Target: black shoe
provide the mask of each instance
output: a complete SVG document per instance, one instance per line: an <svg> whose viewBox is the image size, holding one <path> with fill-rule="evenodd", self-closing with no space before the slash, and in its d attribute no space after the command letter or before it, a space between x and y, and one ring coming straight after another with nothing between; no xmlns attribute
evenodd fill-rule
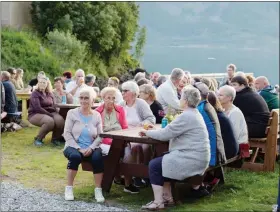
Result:
<svg viewBox="0 0 280 212"><path fill-rule="evenodd" d="M210 194L204 186L200 186L197 190L192 188L191 191L191 193L192 197L199 198L207 196Z"/></svg>
<svg viewBox="0 0 280 212"><path fill-rule="evenodd" d="M59 140L52 140L51 142L54 146L58 146L62 144L61 143Z"/></svg>
<svg viewBox="0 0 280 212"><path fill-rule="evenodd" d="M143 180L145 183L145 187L147 187L151 186L150 179L148 178L143 178L142 182Z"/></svg>
<svg viewBox="0 0 280 212"><path fill-rule="evenodd" d="M135 187L140 188L142 188L146 187L145 181L142 180L142 178L134 177L136 178L133 178L134 183L133 183Z"/></svg>
<svg viewBox="0 0 280 212"><path fill-rule="evenodd" d="M125 187L124 188L124 192L131 193L131 194L135 194L139 193L139 189L138 188L131 184L129 186Z"/></svg>
<svg viewBox="0 0 280 212"><path fill-rule="evenodd" d="M118 185L125 185L125 181L124 178L122 178L119 180L114 179L114 183Z"/></svg>

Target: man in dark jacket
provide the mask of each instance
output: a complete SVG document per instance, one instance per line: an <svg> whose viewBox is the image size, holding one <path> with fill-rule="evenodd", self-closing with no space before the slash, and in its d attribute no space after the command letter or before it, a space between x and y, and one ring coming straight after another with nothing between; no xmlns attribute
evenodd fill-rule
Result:
<svg viewBox="0 0 280 212"><path fill-rule="evenodd" d="M16 116L17 116L18 108L18 103L16 95L16 90L13 84L10 80L10 73L6 71L2 71L4 72L1 72L1 78L5 92L5 102L4 111L8 113L7 118L10 120Z"/></svg>
<svg viewBox="0 0 280 212"><path fill-rule="evenodd" d="M241 110L245 118L248 128L248 133L250 138L261 138L266 136L265 133L266 127L267 127L270 114L268 107L264 99L249 87L247 79L241 76L235 76L231 81L231 85L235 88L236 92L236 97L232 103Z"/></svg>
<svg viewBox="0 0 280 212"><path fill-rule="evenodd" d="M268 80L265 76L259 76L261 77L257 77L255 81L255 87L261 96L263 97L267 104L270 111L273 109L278 109L279 107L279 99L278 94L275 88L271 86Z"/></svg>

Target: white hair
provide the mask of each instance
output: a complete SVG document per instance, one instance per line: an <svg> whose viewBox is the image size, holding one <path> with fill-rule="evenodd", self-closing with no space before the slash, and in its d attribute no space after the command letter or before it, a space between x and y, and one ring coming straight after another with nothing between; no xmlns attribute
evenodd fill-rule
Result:
<svg viewBox="0 0 280 212"><path fill-rule="evenodd" d="M85 78L85 73L83 69L77 69L75 73L75 77L77 74L77 73L81 72L81 74L82 72Z"/></svg>
<svg viewBox="0 0 280 212"><path fill-rule="evenodd" d="M90 101L93 101L96 97L97 95L93 87L87 86L83 86L85 87L81 88L80 92L80 96L82 94L87 94L89 97Z"/></svg>
<svg viewBox="0 0 280 212"><path fill-rule="evenodd" d="M124 82L122 85L122 90L128 90L136 94L137 97L139 94L139 88L136 82L132 81L127 81L128 82Z"/></svg>
<svg viewBox="0 0 280 212"><path fill-rule="evenodd" d="M232 98L232 100L233 102L236 96L236 91L233 87L228 85L223 85L225 86L222 86L219 90L223 89L225 91L225 95Z"/></svg>
<svg viewBox="0 0 280 212"><path fill-rule="evenodd" d="M181 79L183 78L185 74L183 70L179 68L174 68L171 73L170 77L171 81L183 80Z"/></svg>
<svg viewBox="0 0 280 212"><path fill-rule="evenodd" d="M192 86L186 86L184 89L183 87L181 99L185 100L186 101L187 101L189 107L196 108L199 103L201 100L201 96L200 91L196 88L195 88Z"/></svg>
<svg viewBox="0 0 280 212"><path fill-rule="evenodd" d="M234 77L238 76L242 76L242 77L246 78L246 74L244 72L240 71L239 71L235 73L234 76Z"/></svg>
<svg viewBox="0 0 280 212"><path fill-rule="evenodd" d="M143 72L139 72L135 75L134 79L136 82L143 78L145 78L146 74Z"/></svg>
<svg viewBox="0 0 280 212"><path fill-rule="evenodd" d="M102 99L104 99L107 94L110 93L112 93L116 98L117 89L113 87L106 87L102 89L100 94Z"/></svg>

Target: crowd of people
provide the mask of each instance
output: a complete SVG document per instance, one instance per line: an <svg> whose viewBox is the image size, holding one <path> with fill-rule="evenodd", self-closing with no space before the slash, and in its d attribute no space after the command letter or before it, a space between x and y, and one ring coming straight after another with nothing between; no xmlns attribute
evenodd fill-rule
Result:
<svg viewBox="0 0 280 212"><path fill-rule="evenodd" d="M147 144L128 143L123 152L122 159L123 163L133 163L149 165L149 179L143 179L132 176L115 176L114 183L124 186L124 192L139 193L141 187L152 185L155 200L142 207L149 210L157 210L174 204L170 184L170 180L182 180L193 175L202 175L208 167L222 163L238 154L240 144L248 143L248 138L264 137L271 110L279 108L279 87L271 85L265 76L253 77L241 72L237 72L235 64L229 64L227 68L227 76L220 83L214 78L192 77L191 73L178 68L173 69L169 77L156 72L149 75L143 70L138 71L133 78L121 84L117 77L110 77L105 87L101 89L95 85L96 77L92 74L86 75L82 69L78 69L73 78L71 72L64 72L62 76L54 78L54 90L50 80L44 72L39 72L36 78L30 80L28 89L32 92L29 102L28 119L31 124L40 127L39 132L34 141L34 145L39 146L45 145L43 141L48 132L53 132L51 141L55 146L65 143L64 154L68 161L67 170L67 185L65 189L65 200L74 200L73 184L79 166L84 159L92 163L95 182L95 199L99 202L105 202L101 186L104 169L104 165L102 155L108 154L112 140L108 138L101 139L99 135L103 132L141 127L138 134L169 143L169 151L162 157L152 158L151 146ZM15 91L24 89L23 76L23 69L10 69L1 72L1 119L14 118L18 111L18 102ZM192 185L192 192L194 196L201 197L210 193L219 181L215 176L209 184ZM56 103L79 103L78 107L69 111L65 120L59 113ZM154 124L159 124L168 113L176 115L175 119L164 128L154 129ZM93 111L92 107L97 97L101 98L101 105ZM149 130L144 130L143 125L149 125Z"/></svg>

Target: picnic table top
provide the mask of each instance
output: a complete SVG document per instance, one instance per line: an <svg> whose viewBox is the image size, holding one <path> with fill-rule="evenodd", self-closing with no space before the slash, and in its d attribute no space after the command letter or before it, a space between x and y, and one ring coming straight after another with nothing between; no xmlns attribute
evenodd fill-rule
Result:
<svg viewBox="0 0 280 212"><path fill-rule="evenodd" d="M139 134L139 132L144 128L142 127L134 127L136 128L122 130L118 130L114 131L106 132L100 134L100 137L106 138L110 138L120 140L124 140L124 141L140 143L153 144L163 143L163 142L163 141L156 140L145 136L146 137L141 137ZM161 125L160 124L156 124L155 127L156 129L160 129L161 127ZM164 143L168 143L169 142L164 142Z"/></svg>
<svg viewBox="0 0 280 212"><path fill-rule="evenodd" d="M64 104L58 103L60 104L55 104L56 107L61 108L72 109L76 108L80 106L80 104ZM102 104L100 103L93 103L95 104L91 107L94 109L100 106Z"/></svg>

